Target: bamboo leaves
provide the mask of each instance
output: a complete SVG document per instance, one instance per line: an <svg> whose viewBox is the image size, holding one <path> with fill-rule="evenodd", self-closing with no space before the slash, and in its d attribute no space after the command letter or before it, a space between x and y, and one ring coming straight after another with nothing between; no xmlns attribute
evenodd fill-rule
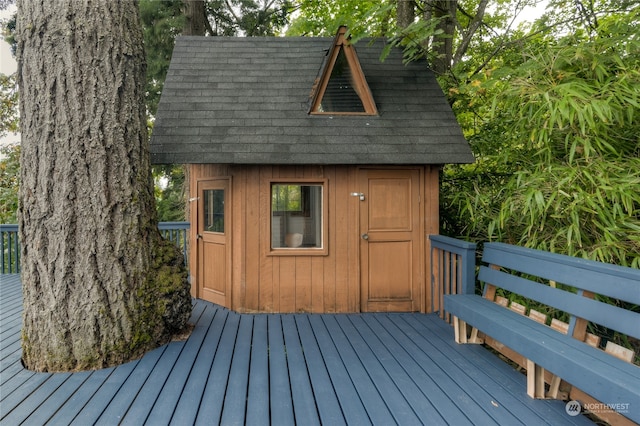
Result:
<svg viewBox="0 0 640 426"><path fill-rule="evenodd" d="M455 90L474 100L475 128L467 133L479 160L472 171L467 167L448 168L444 173L445 191L450 177L454 183L462 175L470 179L469 174L475 175L476 185L462 185L465 195L452 196L443 194L445 210L449 202L458 206L464 225L457 234L480 240L497 240L640 268L640 39L636 36L640 12L639 6L625 14L612 15L600 20L601 27L589 34L579 31L552 38L534 38L521 50L521 63L514 62L485 75L479 87L469 84Z"/></svg>

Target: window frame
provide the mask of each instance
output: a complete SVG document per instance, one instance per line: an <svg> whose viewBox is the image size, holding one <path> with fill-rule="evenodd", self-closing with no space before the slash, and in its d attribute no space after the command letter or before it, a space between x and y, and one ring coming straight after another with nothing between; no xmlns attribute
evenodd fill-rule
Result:
<svg viewBox="0 0 640 426"><path fill-rule="evenodd" d="M328 247L328 217L329 211L328 204L328 179L323 179L297 178L271 178L267 180L263 193L264 200L263 211L266 218L266 232L264 232L263 245L266 249L268 256L327 256L329 252ZM273 230L272 192L272 185L279 185L286 184L290 185L311 186L316 185L321 187L321 200L322 204L321 211L321 239L322 247L317 248L303 247L272 247Z"/></svg>
<svg viewBox="0 0 640 426"><path fill-rule="evenodd" d="M227 222L226 199L228 195L226 190L221 188L214 188L210 189L203 189L202 191L203 201L203 210L202 214L203 218L203 228L202 232L205 232L213 234L226 235L227 231ZM223 195L222 206L222 231L212 230L207 229L206 225L207 223L207 206L205 202L207 198L206 195L207 192L212 192L213 197L216 191L221 191ZM215 220L216 216L215 205L215 198L211 200L212 207L213 209L210 215L214 220L213 225L215 228Z"/></svg>

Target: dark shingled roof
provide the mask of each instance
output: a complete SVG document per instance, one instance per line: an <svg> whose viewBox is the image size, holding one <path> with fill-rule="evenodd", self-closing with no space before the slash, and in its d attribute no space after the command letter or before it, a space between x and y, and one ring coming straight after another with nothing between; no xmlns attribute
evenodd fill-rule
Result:
<svg viewBox="0 0 640 426"><path fill-rule="evenodd" d="M433 73L422 63L403 64L401 52L394 49L384 62L379 62L384 41L360 41L356 46L357 55L378 109L379 116L308 115L311 89L319 73L325 53L332 45L332 38L279 38L178 37L158 110L151 140L152 163L311 164L436 164L473 162L472 153Z"/></svg>

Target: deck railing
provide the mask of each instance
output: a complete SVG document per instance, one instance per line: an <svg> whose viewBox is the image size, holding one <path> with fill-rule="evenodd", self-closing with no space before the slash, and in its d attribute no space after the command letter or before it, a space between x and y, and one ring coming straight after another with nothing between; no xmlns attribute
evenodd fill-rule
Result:
<svg viewBox="0 0 640 426"><path fill-rule="evenodd" d="M159 222L158 227L164 238L174 242L182 251L184 259L185 265L188 265L188 239L190 224L189 222Z"/></svg>
<svg viewBox="0 0 640 426"><path fill-rule="evenodd" d="M0 224L0 274L20 273L20 244L18 234L18 224ZM188 236L188 231L190 226L189 222L159 222L158 227L163 237L175 243L182 251L184 257L185 265L187 264Z"/></svg>
<svg viewBox="0 0 640 426"><path fill-rule="evenodd" d="M430 235L431 249L431 312L439 312L440 317L448 321L450 317L443 311L443 295L448 294L473 294L475 290L476 244L440 235Z"/></svg>
<svg viewBox="0 0 640 426"><path fill-rule="evenodd" d="M20 273L20 245L18 235L18 224L0 224L0 273L3 274Z"/></svg>

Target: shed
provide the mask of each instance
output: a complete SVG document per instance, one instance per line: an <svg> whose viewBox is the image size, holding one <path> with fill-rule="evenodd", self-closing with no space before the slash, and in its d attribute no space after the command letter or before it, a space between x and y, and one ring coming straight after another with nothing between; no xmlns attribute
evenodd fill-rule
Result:
<svg viewBox="0 0 640 426"><path fill-rule="evenodd" d="M380 58L386 43L382 40L364 40L352 45L341 27L335 38L223 37L178 37L151 136L151 162L189 165L191 239L189 261L193 295L241 312L310 312L429 311L431 306L429 234L438 234L439 170L444 163L473 163L472 152L438 83L424 61L403 65L402 52L393 48L384 62Z"/></svg>

